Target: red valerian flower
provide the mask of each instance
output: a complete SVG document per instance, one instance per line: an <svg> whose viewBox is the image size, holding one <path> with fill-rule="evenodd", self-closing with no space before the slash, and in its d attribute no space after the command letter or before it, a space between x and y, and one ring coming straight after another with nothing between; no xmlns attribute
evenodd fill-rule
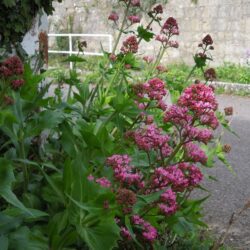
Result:
<svg viewBox="0 0 250 250"><path fill-rule="evenodd" d="M108 20L111 20L115 22L118 21L119 17L117 13L113 11L113 13L112 11L108 18Z"/></svg>
<svg viewBox="0 0 250 250"><path fill-rule="evenodd" d="M151 100L161 100L167 94L167 90L165 88L165 84L161 79L157 78L152 78L154 79L151 79L143 85L145 91L148 96Z"/></svg>
<svg viewBox="0 0 250 250"><path fill-rule="evenodd" d="M140 0L132 0L131 3L132 6L135 7L140 7Z"/></svg>
<svg viewBox="0 0 250 250"><path fill-rule="evenodd" d="M132 191L128 189L122 188L117 191L116 199L118 204L126 206L133 206L136 202L137 198L136 200L136 194Z"/></svg>
<svg viewBox="0 0 250 250"><path fill-rule="evenodd" d="M96 184L97 182L100 186L108 188L111 187L111 183L106 177L102 177L97 179L96 180Z"/></svg>
<svg viewBox="0 0 250 250"><path fill-rule="evenodd" d="M203 43L204 44L208 46L208 45L212 45L213 43L213 42L212 38L209 34L205 36L202 41Z"/></svg>
<svg viewBox="0 0 250 250"><path fill-rule="evenodd" d="M175 213L177 209L176 195L171 189L167 189L160 197L161 203L158 205L161 213L167 216Z"/></svg>
<svg viewBox="0 0 250 250"><path fill-rule="evenodd" d="M18 90L24 83L24 80L22 79L15 79L17 80L12 80L11 82L11 86L14 90Z"/></svg>
<svg viewBox="0 0 250 250"><path fill-rule="evenodd" d="M128 20L133 24L135 23L139 23L140 21L140 17L139 16L131 15L132 16L128 16Z"/></svg>
<svg viewBox="0 0 250 250"><path fill-rule="evenodd" d="M168 144L170 138L167 134L163 134L161 129L156 126L155 124L151 123L150 124L140 128L133 132L128 134L129 137L133 140L140 150L144 150L144 151L148 152L151 150L153 150L158 153L160 151L162 156L166 157L170 155L172 151L172 149Z"/></svg>
<svg viewBox="0 0 250 250"><path fill-rule="evenodd" d="M142 232L142 234L143 238L151 242L155 240L157 236L157 231L150 223L146 221L138 215L133 215L131 219L132 220L132 224L136 225L141 226Z"/></svg>
<svg viewBox="0 0 250 250"><path fill-rule="evenodd" d="M138 42L136 36L132 36L128 37L123 43L123 47L122 45L121 51L125 54L129 53L129 52L133 53L137 53L138 49Z"/></svg>
<svg viewBox="0 0 250 250"><path fill-rule="evenodd" d="M140 187L140 188L144 186L144 184L142 180L142 174L138 172L135 171L133 166L129 165L131 160L131 158L127 155L113 155L107 159L107 165L111 166L113 170L114 178L123 185L135 185L136 187Z"/></svg>
<svg viewBox="0 0 250 250"><path fill-rule="evenodd" d="M226 116L230 116L233 115L233 107L226 107L225 109L224 107L224 112Z"/></svg>
<svg viewBox="0 0 250 250"><path fill-rule="evenodd" d="M162 14L163 12L163 8L161 4L158 5L153 8L153 12L157 14Z"/></svg>
<svg viewBox="0 0 250 250"><path fill-rule="evenodd" d="M170 41L169 40L168 45L173 48L178 48L179 46L179 45L178 41Z"/></svg>
<svg viewBox="0 0 250 250"><path fill-rule="evenodd" d="M109 59L113 62L115 62L117 60L117 56L114 54L110 54Z"/></svg>
<svg viewBox="0 0 250 250"><path fill-rule="evenodd" d="M199 115L204 114L204 112L213 111L217 110L218 106L218 103L216 102L215 95L213 91L210 87L206 85L201 83L196 83L198 84L193 84L184 90L184 91L178 101L178 104L181 106L186 107L190 110L198 114Z"/></svg>
<svg viewBox="0 0 250 250"><path fill-rule="evenodd" d="M207 157L205 153L199 146L195 144L190 142L190 143L185 144L184 147L185 151L185 155L187 158L188 159L194 162L199 162L203 164L205 164L207 161Z"/></svg>
<svg viewBox="0 0 250 250"><path fill-rule="evenodd" d="M8 96L4 96L4 103L7 105L13 105L14 103L14 99L12 97Z"/></svg>
<svg viewBox="0 0 250 250"><path fill-rule="evenodd" d="M18 56L14 56L7 58L5 61L0 64L0 75L6 78L6 77L13 76L22 75L24 70L23 64L21 60Z"/></svg>
<svg viewBox="0 0 250 250"><path fill-rule="evenodd" d="M156 68L159 72L163 73L168 71L167 68L162 65L158 65Z"/></svg>
<svg viewBox="0 0 250 250"><path fill-rule="evenodd" d="M144 56L143 59L146 63L151 64L149 63L153 62L154 58L151 56Z"/></svg>
<svg viewBox="0 0 250 250"><path fill-rule="evenodd" d="M216 80L217 76L216 78L216 72L214 68L210 68L208 69L204 72L204 76L207 81L212 81Z"/></svg>
<svg viewBox="0 0 250 250"><path fill-rule="evenodd" d="M124 227L121 227L121 231L120 232L121 236L127 240L132 240L132 237L128 229Z"/></svg>
<svg viewBox="0 0 250 250"><path fill-rule="evenodd" d="M164 24L162 28L162 32L170 35L179 35L179 29L176 19L172 17L169 17Z"/></svg>

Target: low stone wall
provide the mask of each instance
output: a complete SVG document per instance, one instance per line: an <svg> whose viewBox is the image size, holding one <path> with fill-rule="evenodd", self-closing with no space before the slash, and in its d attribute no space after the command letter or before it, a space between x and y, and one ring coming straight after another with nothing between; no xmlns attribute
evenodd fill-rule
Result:
<svg viewBox="0 0 250 250"><path fill-rule="evenodd" d="M244 64L247 60L247 52L250 47L250 0L198 0L197 4L191 3L191 0L169 0L165 7L165 17L172 16L176 18L180 27L180 35L178 39L181 47L177 50L171 49L165 59L167 62L184 62L190 64L192 63L192 55L196 52L197 46L202 37L208 33L212 35L214 42L215 51L213 52L214 62L217 65L227 61ZM71 15L74 19L73 32L90 33L107 33L115 35L115 32L110 23L108 22L107 17L118 1L112 0L64 0L61 4L55 3L56 10L54 14L50 19L50 32L60 32L60 26L66 28L67 18ZM150 54L155 54L158 45L156 41L149 45L145 43L142 46L141 53ZM141 23L146 22L145 16Z"/></svg>

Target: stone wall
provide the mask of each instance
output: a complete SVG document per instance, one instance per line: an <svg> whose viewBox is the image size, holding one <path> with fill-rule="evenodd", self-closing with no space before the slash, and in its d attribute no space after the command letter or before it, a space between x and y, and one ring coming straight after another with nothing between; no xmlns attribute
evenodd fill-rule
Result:
<svg viewBox="0 0 250 250"><path fill-rule="evenodd" d="M244 64L247 59L247 52L250 47L250 0L198 0L198 4L193 4L188 0L169 0L165 7L166 16L172 16L176 18L179 24L180 30L180 35L178 39L181 47L177 50L171 49L165 59L167 62L179 62L192 63L192 56L196 51L197 45L203 36L209 33L213 37L215 50L213 53L215 64L221 64L224 62L231 62ZM65 21L69 15L74 16L74 23L73 32L80 33L108 33L115 36L115 32L111 25L107 20L108 15L112 9L117 8L114 4L118 1L112 0L64 0L62 4L56 3L55 6L56 10L54 14L50 19L50 32L60 33L59 25L56 26L53 24L61 22L61 27L65 25ZM144 43L141 50L141 54L153 55L157 49L157 41L150 44ZM146 22L145 18L141 21ZM93 43L90 39L89 44Z"/></svg>

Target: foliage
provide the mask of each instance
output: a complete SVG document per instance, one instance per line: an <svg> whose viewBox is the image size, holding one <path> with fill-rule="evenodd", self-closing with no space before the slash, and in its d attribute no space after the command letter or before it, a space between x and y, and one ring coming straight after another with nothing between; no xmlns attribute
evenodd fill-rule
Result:
<svg viewBox="0 0 250 250"><path fill-rule="evenodd" d="M34 21L37 14L42 12L42 8L46 14L52 14L53 10L52 4L53 0L37 0L35 1L31 0L27 1L9 0L3 0L0 4L0 12L5 14L0 16L0 37L1 35L0 43L0 47L6 46L7 50L12 50L12 46L17 46L17 42L18 43L22 42L22 40L27 31L32 27ZM60 2L62 0L57 0Z"/></svg>
<svg viewBox="0 0 250 250"><path fill-rule="evenodd" d="M227 62L220 66L215 67L218 82L219 81L225 82L240 83L246 84L250 83L250 72L249 67L245 66L238 65L231 63L227 63ZM171 65L167 65L168 71L169 69L167 76L168 76L180 82L184 81L185 79L188 75L191 69L191 67L185 64L169 64ZM202 77L203 77L203 73L199 70L195 70L193 74L193 78L197 78L198 79Z"/></svg>
<svg viewBox="0 0 250 250"><path fill-rule="evenodd" d="M156 59L144 58L147 62L145 68L136 53L142 39L148 40L147 32L136 31L124 39L121 50L117 52L118 40L112 53L106 53L96 62L97 66L83 76L78 75L75 65L89 63L78 56L71 56L66 61L74 62L74 68L67 73L61 74L56 85L49 83L48 73L35 74L27 62L24 66L16 56L3 60L0 65L0 142L0 194L1 198L0 213L1 220L0 231L0 241L2 249L135 249L174 249L175 245L191 245L196 241L199 230L207 226L202 220L202 204L208 197L197 200L189 198L194 189L204 189L201 185L206 169L214 166L214 161L217 157L230 169L232 168L226 159L223 145L213 132L219 124L230 130L228 123L223 114L217 111L217 104L212 88L201 82L189 85L189 78L176 87L174 81L165 83L163 79L166 73L160 62L166 50L178 47L173 37L179 34L178 25L174 18L169 18L163 23L161 35L152 35L160 42L160 53ZM150 24L141 28L150 30L151 24L160 21L161 5L149 12ZM121 3L125 8L124 20L126 20L129 8L138 8L138 1L126 1ZM118 39L130 32L132 27L122 20ZM166 103L166 98L172 97L171 103ZM188 238L194 239L193 243L187 242ZM208 51L205 48L203 57Z"/></svg>

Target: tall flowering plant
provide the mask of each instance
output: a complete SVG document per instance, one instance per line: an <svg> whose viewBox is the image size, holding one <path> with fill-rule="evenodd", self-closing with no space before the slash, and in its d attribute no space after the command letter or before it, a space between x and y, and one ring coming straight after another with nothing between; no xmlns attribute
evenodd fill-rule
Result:
<svg viewBox="0 0 250 250"><path fill-rule="evenodd" d="M129 141L131 147L135 146L137 152L131 156L127 154L115 154L107 158L106 163L107 168L111 168L112 176L109 180L102 176L102 182L96 180L101 186L112 189L115 194L116 201L119 206L119 211L115 218L121 230L121 246L128 247L134 241L145 247L160 245L167 240L171 241L171 230L175 230L172 223L174 219L178 221L179 216L186 218L182 213L187 207L188 198L192 190L200 186L203 176L203 171L208 158L201 146L212 141L213 137L213 131L218 127L219 122L215 114L218 106L213 88L199 82L190 86L184 90L176 104L160 106L159 104L169 92L164 87L164 82L157 77L139 86L135 85L135 98L138 105L143 104L140 123L134 126L125 133L125 139ZM152 115L147 115L148 108L160 111L161 120L157 121ZM133 160L133 155L136 159L138 155L144 160L142 165ZM200 215L196 215L198 224Z"/></svg>
<svg viewBox="0 0 250 250"><path fill-rule="evenodd" d="M217 77L213 69L204 70L207 60L211 59L210 54L213 42L209 35L204 38L194 59L196 68L203 70L205 81L196 81L190 84L191 74L178 92L164 77L169 73L162 62L166 49L178 49L178 43L175 39L179 34L179 27L176 19L172 17L162 20L163 6L158 4L146 11L140 0L119 0L124 10L123 16L112 11L108 18L119 31L112 53L105 53L91 73L79 77L75 68L57 80L58 85L42 84L45 74L36 75L28 65L24 63L16 56L0 61L0 194L1 198L0 217L7 226L1 227L0 237L5 249L92 249L96 250L111 249L175 249L180 241L194 235L204 224L202 220L201 205L204 199L196 200L190 198L191 192L201 186L206 176L205 167L213 167L215 155L228 166L224 153L230 151L230 145L221 145L214 132L220 124L228 128L228 122L218 110L213 87L208 84ZM142 60L136 55L141 52L142 41L148 42L154 40L160 46L157 56L144 55ZM74 64L87 61L78 56L71 56L67 60ZM147 24L142 24L141 10L148 14ZM79 45L80 54L87 45L84 40ZM229 107L224 111L228 115L232 115L233 109ZM158 31L154 31L154 23L158 25ZM64 89L68 84L68 94Z"/></svg>

